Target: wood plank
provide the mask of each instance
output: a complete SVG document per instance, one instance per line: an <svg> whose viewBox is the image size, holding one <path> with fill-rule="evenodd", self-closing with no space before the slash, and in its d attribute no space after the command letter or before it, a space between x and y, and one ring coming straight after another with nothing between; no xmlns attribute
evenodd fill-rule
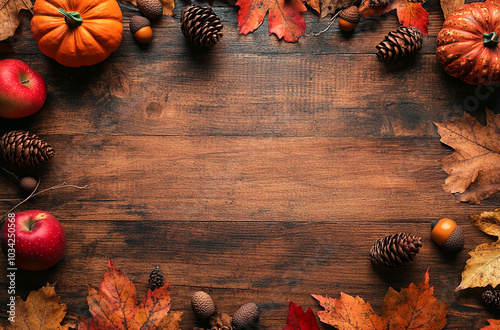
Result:
<svg viewBox="0 0 500 330"><path fill-rule="evenodd" d="M55 159L45 170L42 187L65 182L80 185L89 185L90 189L83 191L54 191L32 201L24 207L47 209L65 214L67 220L159 220L163 219L193 221L293 221L297 220L334 221L341 219L358 222L371 221L397 222L402 221L411 222L421 218L428 220L446 216L453 218L490 209L499 204L499 194L479 205L459 204L441 188L447 174L437 165L440 159L450 154L450 149L441 145L436 138L367 139L355 138L278 138L113 136L106 135L73 136L48 136L57 153ZM10 193L3 191L0 199L14 195L11 187Z"/></svg>
<svg viewBox="0 0 500 330"><path fill-rule="evenodd" d="M435 287L435 296L451 305L447 329L477 329L492 317L483 307L477 292L468 291L458 294L454 292L467 257L467 251L482 243L492 241L474 228L470 221L461 221L466 234L466 248L455 258L446 258L431 240L429 234L430 226L427 219L416 219L412 222L389 222L368 220L354 224L344 218L339 221L237 222L178 222L163 218L163 222L151 221L62 221L68 235L68 247L64 258L57 266L33 277L33 273L18 271L18 294L25 298L30 290L38 289L47 282L58 281L58 291L63 301L67 302L70 317L89 314L86 298L87 286L97 287L105 271L108 258L112 258L116 266L127 274L137 287L139 300L146 294L148 274L156 265L160 265L166 277L172 284L172 309L183 312L182 329L190 329L196 324L189 302L190 296L196 290L206 290L211 294L220 309L231 314L241 305L250 301L256 302L262 309L261 319L262 329L278 329L285 326L288 302L292 300L301 305L310 306L316 311L321 309L309 295L313 293L338 297L341 292L359 296L369 301L378 313L389 285L397 290L422 281L426 269L430 266L430 284ZM411 264L396 271L383 271L371 265L368 254L375 240L388 234L405 231L422 237L423 245L420 252ZM5 277L5 259L0 260L0 276ZM3 280L0 284L0 294L5 295L7 284Z"/></svg>

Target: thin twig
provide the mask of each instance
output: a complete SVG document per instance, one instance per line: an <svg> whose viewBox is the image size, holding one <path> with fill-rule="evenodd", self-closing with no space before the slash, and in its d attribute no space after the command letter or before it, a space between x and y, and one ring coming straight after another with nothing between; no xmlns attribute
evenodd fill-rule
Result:
<svg viewBox="0 0 500 330"><path fill-rule="evenodd" d="M30 11L33 16L34 14L34 13L32 9L27 3L28 0L22 0L25 5L29 11Z"/></svg>
<svg viewBox="0 0 500 330"><path fill-rule="evenodd" d="M339 10L335 15L333 15L330 21L330 22L326 28L319 32L313 34L314 37L316 37L324 33L329 30L332 25L337 17L339 16L340 12Z"/></svg>
<svg viewBox="0 0 500 330"><path fill-rule="evenodd" d="M48 191L62 188L71 187L79 189L87 189L88 185L83 186L69 185L64 182L62 184L50 187L45 189L38 192L36 192L40 183L40 180L38 180L37 186L30 195L16 205L12 208L0 219L0 223L3 222L4 218L15 209L19 206L21 205L31 198Z"/></svg>
<svg viewBox="0 0 500 330"><path fill-rule="evenodd" d="M7 173L11 175L18 181L20 181L20 179L17 175L3 167L3 166L0 165L1 170L2 169Z"/></svg>

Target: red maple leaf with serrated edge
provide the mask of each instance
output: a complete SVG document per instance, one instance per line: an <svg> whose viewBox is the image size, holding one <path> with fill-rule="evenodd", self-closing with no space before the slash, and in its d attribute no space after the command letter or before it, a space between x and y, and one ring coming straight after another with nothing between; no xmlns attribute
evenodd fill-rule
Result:
<svg viewBox="0 0 500 330"><path fill-rule="evenodd" d="M315 316L310 306L304 314L303 307L297 305L292 301L290 301L289 306L289 314L287 318L287 325L282 330L319 330L318 324L316 320Z"/></svg>
<svg viewBox="0 0 500 330"><path fill-rule="evenodd" d="M414 3L407 0L395 0L386 7L378 7L370 8L369 3L371 1L365 0L359 9L362 16L367 17L380 16L393 10L396 9L399 22L404 26L410 27L412 26L418 28L424 35L428 36L428 19L429 13L422 7L422 3Z"/></svg>
<svg viewBox="0 0 500 330"><path fill-rule="evenodd" d="M306 25L302 13L307 10L302 0L238 0L236 5L240 7L237 16L239 31L245 35L256 30L262 23L267 13L269 12L268 22L269 28L269 34L275 34L279 39L283 38L287 42L297 42L299 37L304 34Z"/></svg>

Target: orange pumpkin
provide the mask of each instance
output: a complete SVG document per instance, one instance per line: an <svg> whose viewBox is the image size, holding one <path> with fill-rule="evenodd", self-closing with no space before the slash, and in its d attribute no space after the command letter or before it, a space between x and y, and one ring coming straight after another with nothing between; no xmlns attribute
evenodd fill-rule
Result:
<svg viewBox="0 0 500 330"><path fill-rule="evenodd" d="M481 3L472 3L463 5L447 17L437 38L437 59L447 73L454 77L460 78L467 83L475 85L483 85L492 84L500 81L500 48L498 44L500 33L500 4L492 1Z"/></svg>
<svg viewBox="0 0 500 330"><path fill-rule="evenodd" d="M38 44L39 49L46 55L63 65L71 67L89 66L102 61L118 48L121 42L123 29L122 20L122 13L116 0L36 0L33 10L34 14L31 23L31 32Z"/></svg>

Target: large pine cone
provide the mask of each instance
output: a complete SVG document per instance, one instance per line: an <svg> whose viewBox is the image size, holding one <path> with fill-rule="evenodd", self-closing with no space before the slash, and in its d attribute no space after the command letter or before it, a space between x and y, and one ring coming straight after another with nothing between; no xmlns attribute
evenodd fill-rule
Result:
<svg viewBox="0 0 500 330"><path fill-rule="evenodd" d="M375 47L378 49L377 55L378 59L384 62L394 61L413 54L420 50L422 46L423 36L420 30L414 27L400 27L395 31L391 31L380 44Z"/></svg>
<svg viewBox="0 0 500 330"><path fill-rule="evenodd" d="M191 5L185 8L184 8L181 14L181 29L185 37L191 41L195 46L208 47L214 45L222 36L221 30L223 27L219 18L211 8L197 5Z"/></svg>
<svg viewBox="0 0 500 330"><path fill-rule="evenodd" d="M15 166L23 168L31 168L38 167L52 158L56 151L51 147L42 139L30 132L21 130L16 130L5 133L0 139L0 152L5 160Z"/></svg>
<svg viewBox="0 0 500 330"><path fill-rule="evenodd" d="M397 233L399 234L388 235L382 239L377 239L370 253L372 263L376 265L384 266L391 269L408 264L412 260L419 251L419 249L422 245L420 237L415 237L408 233Z"/></svg>
<svg viewBox="0 0 500 330"><path fill-rule="evenodd" d="M485 290L487 291L483 292L482 297L484 301L488 307L494 310L500 310L500 291L498 290Z"/></svg>

